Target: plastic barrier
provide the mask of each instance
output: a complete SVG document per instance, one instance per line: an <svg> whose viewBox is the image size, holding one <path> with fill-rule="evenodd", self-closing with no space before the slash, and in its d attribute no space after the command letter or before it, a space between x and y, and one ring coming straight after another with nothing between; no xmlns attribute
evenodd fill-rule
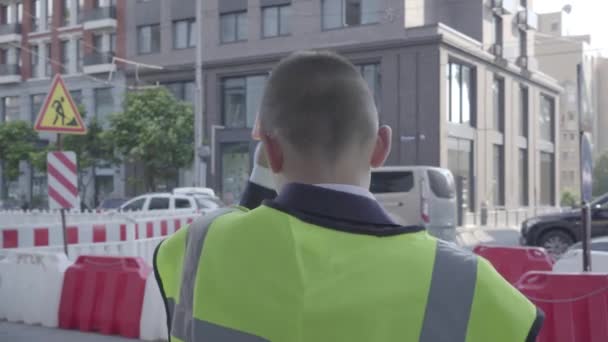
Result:
<svg viewBox="0 0 608 342"><path fill-rule="evenodd" d="M23 322L27 324L39 324L49 327L58 327L57 313L59 308L60 298L63 285L64 273L71 264L63 254L32 252L21 252L5 250L0 252L0 319L6 319L12 322Z"/></svg>
<svg viewBox="0 0 608 342"><path fill-rule="evenodd" d="M474 248L474 253L487 259L506 280L513 284L517 282L524 273L534 270L543 271L552 271L553 261L544 249L535 247L512 247L490 246L480 245Z"/></svg>
<svg viewBox="0 0 608 342"><path fill-rule="evenodd" d="M156 279L152 272L147 278L142 311L142 315L140 325L140 339L150 341L165 340L168 336L166 316L165 308Z"/></svg>
<svg viewBox="0 0 608 342"><path fill-rule="evenodd" d="M537 342L603 342L608 341L608 274L557 273L533 271L524 275L516 285L519 290L544 311L546 318Z"/></svg>
<svg viewBox="0 0 608 342"><path fill-rule="evenodd" d="M573 250L568 252L559 258L553 267L553 271L562 273L581 272L583 271L582 258L583 253L582 250ZM591 263L593 272L605 273L608 274L608 252L591 251Z"/></svg>
<svg viewBox="0 0 608 342"><path fill-rule="evenodd" d="M95 331L109 335L119 335L132 338L139 338L140 323L146 280L151 270L141 258L129 257L87 256L80 256L75 263L66 270L59 311L59 327L66 329L77 329L83 331Z"/></svg>

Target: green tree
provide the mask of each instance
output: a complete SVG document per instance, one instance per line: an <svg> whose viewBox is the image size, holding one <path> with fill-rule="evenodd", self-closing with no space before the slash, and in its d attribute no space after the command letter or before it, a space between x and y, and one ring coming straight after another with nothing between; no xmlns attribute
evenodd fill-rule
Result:
<svg viewBox="0 0 608 342"><path fill-rule="evenodd" d="M20 161L29 161L31 153L35 151L35 143L37 139L37 134L29 123L22 121L11 121L0 125L0 160L3 165L3 176L5 181L15 181L20 175L19 165ZM6 195L4 189L0 189L0 197L4 198Z"/></svg>
<svg viewBox="0 0 608 342"><path fill-rule="evenodd" d="M117 113L111 116L109 134L113 140L118 153L124 161L134 163L142 163L144 170L144 183L147 191L156 191L156 184L160 181L166 182L177 177L179 169L191 165L193 157L193 131L194 119L192 109L189 104L176 100L165 88L159 87L140 91L127 93L122 113Z"/></svg>
<svg viewBox="0 0 608 342"><path fill-rule="evenodd" d="M596 160L595 165L593 179L593 191L595 196L599 196L603 194L608 193L608 152L605 152Z"/></svg>
<svg viewBox="0 0 608 342"><path fill-rule="evenodd" d="M564 207L575 207L577 204L577 198L573 193L568 190L567 190L562 193L561 200L561 206Z"/></svg>

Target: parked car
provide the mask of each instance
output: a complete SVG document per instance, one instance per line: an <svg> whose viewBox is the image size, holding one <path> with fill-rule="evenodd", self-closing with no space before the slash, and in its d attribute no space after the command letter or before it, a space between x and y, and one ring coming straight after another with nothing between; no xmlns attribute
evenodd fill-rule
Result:
<svg viewBox="0 0 608 342"><path fill-rule="evenodd" d="M210 211L225 206L225 205L216 195L213 189L204 187L183 187L179 188L175 188L173 191L173 194L177 194L189 196L193 196L199 205L199 209L206 211Z"/></svg>
<svg viewBox="0 0 608 342"><path fill-rule="evenodd" d="M582 272L583 268L582 257L583 259L582 242L579 242L573 245L562 255L559 258L552 269L557 272ZM591 267L592 272L608 273L608 236L604 237L593 238L590 245Z"/></svg>
<svg viewBox="0 0 608 342"><path fill-rule="evenodd" d="M122 211L140 211L163 210L196 210L200 209L198 203L194 197L185 195L176 195L169 193L152 193L150 194L145 194L134 198L120 205L119 210Z"/></svg>
<svg viewBox="0 0 608 342"><path fill-rule="evenodd" d="M581 209L570 209L554 214L541 216L529 219L523 222L521 228L521 232L520 243L524 245L541 246L554 256L558 256L562 254L572 245L580 241L582 237L581 218ZM591 237L608 236L608 193L597 198L591 204L592 228Z"/></svg>
<svg viewBox="0 0 608 342"><path fill-rule="evenodd" d="M98 205L97 209L103 211L117 209L123 204L129 200L126 198L106 198Z"/></svg>
<svg viewBox="0 0 608 342"><path fill-rule="evenodd" d="M178 188L174 188L173 190L173 194L190 195L199 195L203 196L216 197L216 195L213 189L204 187L180 187Z"/></svg>
<svg viewBox="0 0 608 342"><path fill-rule="evenodd" d="M591 239L591 242L590 247L591 251L606 252L608 252L608 236L604 236L606 237L600 237ZM569 251L578 250L582 250L582 241L579 241L571 246L568 250Z"/></svg>
<svg viewBox="0 0 608 342"><path fill-rule="evenodd" d="M422 166L400 166L396 167L384 167L372 170L370 190L387 211L402 225L424 225L430 234L445 240L454 241L456 234L457 213L456 194L453 175L449 170L441 168Z"/></svg>

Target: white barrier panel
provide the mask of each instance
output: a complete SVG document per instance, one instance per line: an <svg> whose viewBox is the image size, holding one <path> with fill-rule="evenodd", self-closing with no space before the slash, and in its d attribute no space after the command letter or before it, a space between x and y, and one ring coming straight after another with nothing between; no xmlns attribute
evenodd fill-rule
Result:
<svg viewBox="0 0 608 342"><path fill-rule="evenodd" d="M142 309L142 314L140 324L140 339L148 341L153 341L166 340L168 335L167 322L165 307L160 292L158 285L153 272L147 278Z"/></svg>
<svg viewBox="0 0 608 342"><path fill-rule="evenodd" d="M15 251L6 251L0 251L0 301L0 318L13 322L23 322L27 324L39 324L49 327L58 327L58 312L65 271L71 264L63 254L53 253Z"/></svg>
<svg viewBox="0 0 608 342"><path fill-rule="evenodd" d="M563 255L554 265L553 270L554 272L571 273L583 272L582 261L582 257L583 253L582 250L572 250ZM591 258L592 272L597 273L608 273L608 252L591 251Z"/></svg>

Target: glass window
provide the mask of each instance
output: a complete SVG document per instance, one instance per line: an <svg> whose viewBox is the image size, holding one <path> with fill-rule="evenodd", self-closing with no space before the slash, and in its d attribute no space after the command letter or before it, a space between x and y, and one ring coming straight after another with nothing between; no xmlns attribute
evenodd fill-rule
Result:
<svg viewBox="0 0 608 342"><path fill-rule="evenodd" d="M555 107L553 98L545 95L541 95L541 112L539 117L540 123L539 121L540 137L541 139L547 141L554 142L554 127Z"/></svg>
<svg viewBox="0 0 608 342"><path fill-rule="evenodd" d="M32 122L35 121L38 116L39 113L45 99L46 98L46 94L34 94L36 95L31 95L30 99L31 101L31 118Z"/></svg>
<svg viewBox="0 0 608 342"><path fill-rule="evenodd" d="M453 177L450 173L446 172L441 172L437 170L428 170L427 172L429 179L431 189L435 196L441 198L445 198L449 199L455 197L455 187Z"/></svg>
<svg viewBox="0 0 608 342"><path fill-rule="evenodd" d="M519 161L518 165L519 171L518 175L519 183L519 204L524 207L529 205L529 185L528 162L528 153L527 149L519 149Z"/></svg>
<svg viewBox="0 0 608 342"><path fill-rule="evenodd" d="M196 42L194 36L195 36L194 25L195 22L193 19L175 21L173 24L173 49L182 49L187 48L194 47Z"/></svg>
<svg viewBox="0 0 608 342"><path fill-rule="evenodd" d="M381 96L381 81L380 64L375 63L371 64L358 65L363 78L364 78L371 92L374 97L378 112L380 112Z"/></svg>
<svg viewBox="0 0 608 342"><path fill-rule="evenodd" d="M291 33L290 25L291 5L284 5L282 6L276 6L266 7L262 9L263 23L263 37L273 37L287 35Z"/></svg>
<svg viewBox="0 0 608 342"><path fill-rule="evenodd" d="M253 127L262 97L267 77L266 75L253 76L233 78L225 78L222 83L223 111L223 115L224 125L231 128L238 128Z"/></svg>
<svg viewBox="0 0 608 342"><path fill-rule="evenodd" d="M4 109L4 120L7 122L13 121L20 120L20 111L19 96L11 96L7 97L4 97L2 105Z"/></svg>
<svg viewBox="0 0 608 342"><path fill-rule="evenodd" d="M494 145L493 166L493 202L495 206L504 206L505 202L504 172L504 147L501 145Z"/></svg>
<svg viewBox="0 0 608 342"><path fill-rule="evenodd" d="M152 197L149 204L148 209L151 210L165 210L169 209L169 205L170 201L169 197Z"/></svg>
<svg viewBox="0 0 608 342"><path fill-rule="evenodd" d="M52 28L53 22L53 10L54 0L46 0L47 16L47 27L44 29L49 30L53 29Z"/></svg>
<svg viewBox="0 0 608 342"><path fill-rule="evenodd" d="M176 198L175 201L175 209L188 209L192 208L190 200L186 198Z"/></svg>
<svg viewBox="0 0 608 342"><path fill-rule="evenodd" d="M77 63L77 71L80 72L83 70L83 47L82 38L78 38L76 41Z"/></svg>
<svg viewBox="0 0 608 342"><path fill-rule="evenodd" d="M101 33L96 33L98 34L93 34L93 47L96 52L100 52L103 51L103 34Z"/></svg>
<svg viewBox="0 0 608 342"><path fill-rule="evenodd" d="M23 3L21 2L20 1L17 5L17 17L16 19L17 23L22 23L23 21Z"/></svg>
<svg viewBox="0 0 608 342"><path fill-rule="evenodd" d="M504 132L504 79L495 76L493 83L493 127L496 131L500 132Z"/></svg>
<svg viewBox="0 0 608 342"><path fill-rule="evenodd" d="M122 209L122 210L127 211L135 211L142 210L144 203L145 205L146 198L141 198L139 199L138 199L125 205Z"/></svg>
<svg viewBox="0 0 608 342"><path fill-rule="evenodd" d="M66 74L67 73L69 72L70 56L69 45L69 41L65 40L60 42L61 52L61 63L62 73Z"/></svg>
<svg viewBox="0 0 608 342"><path fill-rule="evenodd" d="M33 0L32 3L32 11L33 15L29 17L31 18L32 29L33 31L37 31L40 29L39 25L41 14L41 5L40 0Z"/></svg>
<svg viewBox="0 0 608 342"><path fill-rule="evenodd" d="M543 205L555 205L555 170L554 155L550 153L541 152L540 157L540 181L540 203Z"/></svg>
<svg viewBox="0 0 608 342"><path fill-rule="evenodd" d="M29 50L30 48L30 53L31 73L32 77L39 77L39 66L38 62L39 58L39 54L38 45L30 45Z"/></svg>
<svg viewBox="0 0 608 342"><path fill-rule="evenodd" d="M95 114L96 119L103 124L107 123L108 116L114 112L114 100L112 94L112 88L99 88L94 90Z"/></svg>
<svg viewBox="0 0 608 342"><path fill-rule="evenodd" d="M524 30L519 30L519 55L522 56L526 56L528 55L527 48L528 41L527 36L527 32Z"/></svg>
<svg viewBox="0 0 608 342"><path fill-rule="evenodd" d="M472 105L474 93L473 86L473 71L469 66L453 62L449 62L447 68L447 99L448 119L450 123L472 125L473 110L474 106Z"/></svg>
<svg viewBox="0 0 608 342"><path fill-rule="evenodd" d="M76 0L77 12L77 20L79 24L82 20L82 10L84 7L84 0Z"/></svg>
<svg viewBox="0 0 608 342"><path fill-rule="evenodd" d="M378 15L377 0L322 0L322 25L323 29L329 29L359 25L364 24L377 23L379 18Z"/></svg>
<svg viewBox="0 0 608 342"><path fill-rule="evenodd" d="M448 167L457 181L458 200L463 201L466 205L468 210L472 212L474 211L474 196L475 192L474 171L474 164L473 166L474 156L473 141L464 139L448 138Z"/></svg>
<svg viewBox="0 0 608 342"><path fill-rule="evenodd" d="M519 120L519 135L523 137L528 137L528 131L529 109L529 91L527 87L521 85L520 90L520 102L519 100L520 106L519 111L520 115Z"/></svg>
<svg viewBox="0 0 608 342"><path fill-rule="evenodd" d="M495 44L503 46L503 21L501 16L499 15L494 15L494 26L495 40Z"/></svg>
<svg viewBox="0 0 608 342"><path fill-rule="evenodd" d="M71 10L70 6L71 0L64 0L62 4L63 16L63 25L65 26L69 26L70 24Z"/></svg>
<svg viewBox="0 0 608 342"><path fill-rule="evenodd" d="M110 33L109 36L109 40L110 44L109 48L109 52L114 53L116 50L116 33Z"/></svg>
<svg viewBox="0 0 608 342"><path fill-rule="evenodd" d="M50 77L52 74L52 65L51 60L52 62L51 55L51 45L50 43L46 43L45 46L46 57L45 72L45 76Z"/></svg>
<svg viewBox="0 0 608 342"><path fill-rule="evenodd" d="M245 188L250 170L250 163L249 142L244 143L239 143L223 144L221 147L221 167L222 191L223 201L228 205L238 202L239 199Z"/></svg>
<svg viewBox="0 0 608 342"><path fill-rule="evenodd" d="M247 40L247 27L248 23L247 18L247 12L237 12L233 13L222 14L220 17L220 41L223 43L241 41Z"/></svg>
<svg viewBox="0 0 608 342"><path fill-rule="evenodd" d="M370 192L375 194L407 192L411 191L414 185L414 176L412 172L408 171L396 172L371 172Z"/></svg>
<svg viewBox="0 0 608 342"><path fill-rule="evenodd" d="M138 42L138 52L141 54L156 53L160 51L160 27L159 23L154 25L150 25L140 26L137 28Z"/></svg>

